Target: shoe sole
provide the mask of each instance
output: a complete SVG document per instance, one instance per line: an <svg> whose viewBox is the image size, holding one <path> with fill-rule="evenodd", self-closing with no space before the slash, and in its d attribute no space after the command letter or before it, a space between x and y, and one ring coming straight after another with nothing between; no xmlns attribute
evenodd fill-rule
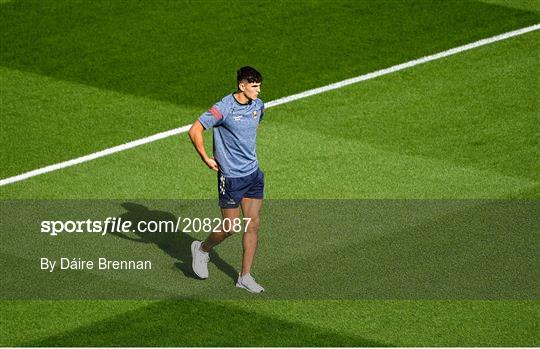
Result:
<svg viewBox="0 0 540 349"><path fill-rule="evenodd" d="M263 290L259 292L253 291L241 284L237 282L236 285L236 287L244 289L248 291L249 292L257 294L260 293L264 292L264 288Z"/></svg>
<svg viewBox="0 0 540 349"><path fill-rule="evenodd" d="M201 279L206 279L209 277L203 277L196 272L195 267L194 259L193 257L195 253L195 246L197 241L195 241L191 244L192 262L192 269L195 275Z"/></svg>

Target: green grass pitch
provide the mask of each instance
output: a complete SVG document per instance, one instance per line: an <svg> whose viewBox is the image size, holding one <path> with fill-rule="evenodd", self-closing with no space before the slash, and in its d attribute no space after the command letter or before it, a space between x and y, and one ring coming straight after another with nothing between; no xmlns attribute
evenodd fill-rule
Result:
<svg viewBox="0 0 540 349"><path fill-rule="evenodd" d="M268 101L540 22L539 2L502 0L470 1L363 1L257 2L251 9L242 2L155 2L17 1L0 2L0 109L2 128L0 178L4 178L187 124L233 88L234 70L245 63L259 68L265 76L262 99ZM258 157L266 175L267 199L540 199L538 150L539 118L540 35L537 31L372 80L269 109L258 135ZM272 299L247 296L241 299L202 299L139 301L114 300L0 301L0 346L538 346L539 300ZM76 166L0 187L1 199L215 199L215 179L193 151L186 133ZM291 248L274 236L265 236L263 222L261 262L254 267L259 278L278 288L289 267L315 265L326 247L311 241L299 246L299 260L291 259ZM236 267L240 242L236 236L219 247L220 256ZM214 264L210 265L209 293L232 287ZM6 243L0 250L2 257L25 259L25 248ZM324 240L353 263L355 256L337 236ZM352 237L351 245L364 243L376 250L385 248L364 236ZM125 248L169 257L153 247L132 246L125 240ZM395 238L390 232L380 240ZM540 281L533 271L531 282Z"/></svg>

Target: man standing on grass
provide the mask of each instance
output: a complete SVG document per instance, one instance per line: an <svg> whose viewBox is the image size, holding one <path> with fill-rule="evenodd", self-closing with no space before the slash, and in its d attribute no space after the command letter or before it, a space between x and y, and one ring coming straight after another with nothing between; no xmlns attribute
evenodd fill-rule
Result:
<svg viewBox="0 0 540 349"><path fill-rule="evenodd" d="M243 236L243 250L242 269L237 281L236 286L254 293L265 291L250 274L256 250L264 188L264 176L258 165L256 154L256 132L264 113L264 103L258 98L263 78L258 71L250 67L242 67L237 72L237 91L226 96L196 120L189 131L189 136L197 152L209 168L217 172L219 204L224 222L240 218L240 206L244 217L251 219ZM222 224L220 232L212 232L204 242L194 241L191 246L193 272L202 279L208 278L209 251L233 233L232 224ZM213 157L208 156L204 148L203 135L204 129L213 128Z"/></svg>

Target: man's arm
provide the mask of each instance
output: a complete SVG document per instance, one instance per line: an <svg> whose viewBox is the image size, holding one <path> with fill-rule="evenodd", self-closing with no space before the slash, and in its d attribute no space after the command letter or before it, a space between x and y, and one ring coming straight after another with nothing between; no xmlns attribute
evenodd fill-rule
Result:
<svg viewBox="0 0 540 349"><path fill-rule="evenodd" d="M208 157L204 145L204 141L203 134L205 129L198 119L196 120L191 127L188 133L189 137L197 152L201 158L209 168L215 171L219 170L218 164L213 157Z"/></svg>

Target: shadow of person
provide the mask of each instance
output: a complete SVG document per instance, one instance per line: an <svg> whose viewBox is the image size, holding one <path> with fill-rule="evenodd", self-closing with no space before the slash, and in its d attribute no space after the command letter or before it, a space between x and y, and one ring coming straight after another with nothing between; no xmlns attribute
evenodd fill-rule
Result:
<svg viewBox="0 0 540 349"><path fill-rule="evenodd" d="M154 244L163 251L173 258L179 260L174 265L183 272L186 277L199 279L194 273L192 269L191 244L195 239L188 234L182 231L171 231L175 228L155 232L139 231L136 229L140 222L145 222L147 227L149 222L167 222L166 224L171 227L175 226L178 218L173 214L169 212L155 210L151 210L144 206L136 203L127 202L120 205L128 211L118 217L125 221L130 221L135 230L133 233L126 233L115 231L109 233L113 235L133 242ZM224 260L213 249L210 253L210 260L220 271L229 276L235 283L238 276L238 271Z"/></svg>

